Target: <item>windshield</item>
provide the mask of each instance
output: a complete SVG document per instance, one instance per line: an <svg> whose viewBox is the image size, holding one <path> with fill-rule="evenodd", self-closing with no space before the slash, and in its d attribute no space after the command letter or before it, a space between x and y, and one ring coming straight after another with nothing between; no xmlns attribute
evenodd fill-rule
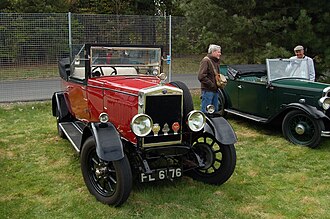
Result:
<svg viewBox="0 0 330 219"><path fill-rule="evenodd" d="M301 59L267 59L267 69L269 81L273 81L278 79L289 78L294 78L309 79L308 73L308 69L307 60Z"/></svg>
<svg viewBox="0 0 330 219"><path fill-rule="evenodd" d="M91 48L91 68L111 66L115 68L126 67L133 67L137 69L139 74L151 74L156 75L160 73L161 61L161 48L131 47L100 47L96 46Z"/></svg>
<svg viewBox="0 0 330 219"><path fill-rule="evenodd" d="M91 52L92 64L95 65L102 65L102 64L106 65L129 66L158 66L160 61L160 48L141 48L127 47L129 48L121 47L123 48L117 47L92 47Z"/></svg>
<svg viewBox="0 0 330 219"><path fill-rule="evenodd" d="M139 74L158 75L161 73L161 48L157 47L138 47L134 46L124 47L116 47L93 45L95 46L78 45L72 48L72 54L71 69L72 71L71 76L82 80L87 77L96 77L118 75L135 75Z"/></svg>

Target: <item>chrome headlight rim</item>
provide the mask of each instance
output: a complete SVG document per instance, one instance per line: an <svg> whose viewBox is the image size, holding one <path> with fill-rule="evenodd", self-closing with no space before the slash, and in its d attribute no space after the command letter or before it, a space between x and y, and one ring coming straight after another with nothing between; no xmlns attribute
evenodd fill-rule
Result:
<svg viewBox="0 0 330 219"><path fill-rule="evenodd" d="M168 78L167 77L166 73L160 73L158 76L159 79L163 81L164 81Z"/></svg>
<svg viewBox="0 0 330 219"><path fill-rule="evenodd" d="M157 67L155 68L153 68L152 71L152 75L156 76L159 75L159 68Z"/></svg>
<svg viewBox="0 0 330 219"><path fill-rule="evenodd" d="M137 136L140 137L144 137L148 135L152 131L153 123L151 117L146 114L141 113L136 115L132 118L131 123L132 124L130 124L132 132ZM143 126L143 130L141 129ZM144 124L141 123L143 122Z"/></svg>
<svg viewBox="0 0 330 219"><path fill-rule="evenodd" d="M99 117L99 121L102 123L107 123L109 121L109 117L107 113L103 112L101 113L100 113Z"/></svg>
<svg viewBox="0 0 330 219"><path fill-rule="evenodd" d="M202 130L205 126L206 121L206 117L204 113L198 110L192 110L187 116L187 124L190 130L194 132L198 132ZM199 121L195 120L198 119Z"/></svg>
<svg viewBox="0 0 330 219"><path fill-rule="evenodd" d="M207 105L206 108L207 113L212 114L215 112L215 106L211 104L209 105Z"/></svg>
<svg viewBox="0 0 330 219"><path fill-rule="evenodd" d="M321 98L320 97L319 102L320 106L325 110L328 110L330 107L330 98L326 96L325 96Z"/></svg>
<svg viewBox="0 0 330 219"><path fill-rule="evenodd" d="M323 89L323 97L328 95L328 94L330 91L330 86Z"/></svg>

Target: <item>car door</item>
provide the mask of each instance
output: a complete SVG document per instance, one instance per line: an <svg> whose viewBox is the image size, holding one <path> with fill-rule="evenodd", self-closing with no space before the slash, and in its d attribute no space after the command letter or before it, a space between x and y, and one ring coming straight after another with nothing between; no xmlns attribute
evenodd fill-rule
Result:
<svg viewBox="0 0 330 219"><path fill-rule="evenodd" d="M238 96L239 96L238 91L239 91L238 87L240 84L240 80L239 82L236 78L235 80L228 80L227 84L225 88L225 89L229 96L229 102L228 104L230 109L239 109Z"/></svg>
<svg viewBox="0 0 330 219"><path fill-rule="evenodd" d="M85 61L82 58L82 62L80 59L79 61L75 60L72 65L71 68L71 73L69 77L67 82L64 85L64 89L69 100L72 112L76 118L81 119L90 119L90 111L88 105L87 81Z"/></svg>
<svg viewBox="0 0 330 219"><path fill-rule="evenodd" d="M262 82L252 81L238 80L237 86L238 102L238 107L239 111L261 117L268 117L271 109L270 110L269 104L270 104L272 100L271 101L272 92L266 84L266 83Z"/></svg>

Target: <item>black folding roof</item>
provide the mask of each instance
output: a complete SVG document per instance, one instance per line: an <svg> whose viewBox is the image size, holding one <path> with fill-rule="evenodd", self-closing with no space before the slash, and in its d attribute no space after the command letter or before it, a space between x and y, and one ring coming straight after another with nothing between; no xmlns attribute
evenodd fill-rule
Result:
<svg viewBox="0 0 330 219"><path fill-rule="evenodd" d="M235 76L237 74L240 75L252 73L261 73L266 74L267 71L266 66L265 64L248 64L244 65L230 65L228 66L228 70L230 73L234 73Z"/></svg>

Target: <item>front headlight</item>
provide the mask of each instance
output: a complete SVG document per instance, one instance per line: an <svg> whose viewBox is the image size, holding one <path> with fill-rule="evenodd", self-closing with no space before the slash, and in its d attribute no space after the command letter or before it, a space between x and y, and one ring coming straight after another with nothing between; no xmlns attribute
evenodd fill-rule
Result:
<svg viewBox="0 0 330 219"><path fill-rule="evenodd" d="M327 87L323 89L323 96L327 96L330 91L330 87Z"/></svg>
<svg viewBox="0 0 330 219"><path fill-rule="evenodd" d="M153 126L153 122L151 118L148 115L144 114L138 114L134 116L131 122L131 128L134 134L140 137L143 137L148 135L151 131Z"/></svg>
<svg viewBox="0 0 330 219"><path fill-rule="evenodd" d="M158 74L158 68L154 68L152 71L152 74L155 76L159 75Z"/></svg>
<svg viewBox="0 0 330 219"><path fill-rule="evenodd" d="M188 114L187 121L188 126L192 131L197 132L203 129L205 125L206 119L204 113L203 113L200 111L195 110L193 111L192 111Z"/></svg>
<svg viewBox="0 0 330 219"><path fill-rule="evenodd" d="M325 96L321 98L320 97L319 103L322 107L324 110L328 110L330 107L330 98Z"/></svg>

